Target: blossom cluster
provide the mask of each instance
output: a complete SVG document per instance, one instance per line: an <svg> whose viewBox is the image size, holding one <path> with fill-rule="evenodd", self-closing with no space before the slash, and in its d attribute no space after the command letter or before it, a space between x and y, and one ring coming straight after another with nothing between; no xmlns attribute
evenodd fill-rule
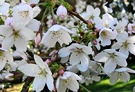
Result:
<svg viewBox="0 0 135 92"><path fill-rule="evenodd" d="M82 0L78 1L76 5L75 4L75 9L69 4L63 0L46 0L42 3L40 3L40 0L21 0L19 3L19 0L13 0L9 1L1 0L0 5L0 18L3 22L0 22L0 45L1 43L0 52L0 79L13 80L14 71L18 71L23 74L23 81L27 81L26 78L30 77L34 78L32 85L32 90L39 92L43 90L47 86L48 90L56 92L64 92L68 89L77 92L79 89L79 84L84 84L88 85L94 81L98 82L101 78L100 75L105 75L109 77L112 84L116 83L118 79L124 82L130 81L130 73L135 73L133 69L128 68L128 63L127 61L130 55L135 55L135 35L134 37L135 29L135 20L129 21L128 17L117 18L113 17L112 14L113 10L105 5L108 3L102 4L103 10L99 8L88 5ZM41 14L42 9L40 5L44 7L44 12L41 19L36 18ZM21 57L21 60L16 60L16 57Z"/></svg>

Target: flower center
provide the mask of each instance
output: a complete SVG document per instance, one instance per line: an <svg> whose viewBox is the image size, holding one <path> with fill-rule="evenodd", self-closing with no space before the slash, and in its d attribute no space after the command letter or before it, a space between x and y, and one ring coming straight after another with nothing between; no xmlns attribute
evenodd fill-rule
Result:
<svg viewBox="0 0 135 92"><path fill-rule="evenodd" d="M28 15L29 11L22 11L18 12L20 16L24 17L22 18L28 17Z"/></svg>
<svg viewBox="0 0 135 92"><path fill-rule="evenodd" d="M71 78L66 78L68 79L62 79L62 84L63 86L67 86L71 84L72 81Z"/></svg>
<svg viewBox="0 0 135 92"><path fill-rule="evenodd" d="M40 67L40 70L38 74L42 77L45 77L47 73L45 70L46 69L41 69Z"/></svg>
<svg viewBox="0 0 135 92"><path fill-rule="evenodd" d="M132 26L132 31L135 31L135 25Z"/></svg>

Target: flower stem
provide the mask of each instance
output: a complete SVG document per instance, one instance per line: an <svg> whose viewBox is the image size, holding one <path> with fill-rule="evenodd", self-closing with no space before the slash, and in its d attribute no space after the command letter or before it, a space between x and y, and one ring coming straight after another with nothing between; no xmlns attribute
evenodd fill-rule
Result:
<svg viewBox="0 0 135 92"><path fill-rule="evenodd" d="M85 91L86 89L86 92L92 92L85 87L83 85L79 84L81 88L82 87Z"/></svg>

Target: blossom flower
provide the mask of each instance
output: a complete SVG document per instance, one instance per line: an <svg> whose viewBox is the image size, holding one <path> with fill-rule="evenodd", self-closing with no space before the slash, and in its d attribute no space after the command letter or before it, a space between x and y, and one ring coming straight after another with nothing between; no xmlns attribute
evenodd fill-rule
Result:
<svg viewBox="0 0 135 92"><path fill-rule="evenodd" d="M44 87L46 83L48 88L51 92L54 88L53 80L54 82L52 75L52 74L47 64L44 62L43 61L39 56L35 55L34 54L34 59L36 63L37 64L25 64L21 66L18 67L18 69L26 75L28 76L35 77L33 83L33 87L31 88L37 92L40 92Z"/></svg>
<svg viewBox="0 0 135 92"><path fill-rule="evenodd" d="M127 60L126 62L127 57L123 54L114 50L115 49L107 49L97 54L94 58L95 61L101 62L105 62L104 67L104 72L108 74L108 73L112 73L115 69L117 65L121 66L125 66L123 67L127 66Z"/></svg>
<svg viewBox="0 0 135 92"><path fill-rule="evenodd" d="M114 29L112 28L114 28L114 24L116 24L117 20L117 19L112 17L110 14L106 13L102 15L102 19L99 17L98 17L94 19L95 27L99 29L108 28Z"/></svg>
<svg viewBox="0 0 135 92"><path fill-rule="evenodd" d="M134 46L135 40L134 42L135 36L128 36L128 33L126 32L125 32L121 33L121 34L117 36L117 42L112 45L112 48L115 49L119 49L119 53L120 52L124 54L128 57L129 53L129 52L133 54L135 54L135 44Z"/></svg>
<svg viewBox="0 0 135 92"><path fill-rule="evenodd" d="M16 28L18 25L17 26L15 22L15 24L10 20L9 25L1 25L0 28L0 33L3 37L4 35L4 38L2 42L2 48L9 49L10 49L14 44L16 48L19 52L23 52L26 51L27 47L28 41L33 39L35 37L35 33L31 30L25 27L22 28L22 26L18 31L18 27L16 30ZM8 19L13 19L12 18L8 18L4 21L8 21Z"/></svg>
<svg viewBox="0 0 135 92"><path fill-rule="evenodd" d="M93 22L95 18L99 17L100 13L100 9L99 8L95 8L95 9L90 5L88 5L86 9L86 12L82 13L81 15L84 19L89 20L91 20Z"/></svg>
<svg viewBox="0 0 135 92"><path fill-rule="evenodd" d="M86 4L86 2L82 0L76 0L76 6L75 4L76 10L77 13L82 13L85 8Z"/></svg>
<svg viewBox="0 0 135 92"><path fill-rule="evenodd" d="M67 9L62 5L60 5L57 10L56 12L57 16L61 18L62 19L64 19L67 15Z"/></svg>
<svg viewBox="0 0 135 92"><path fill-rule="evenodd" d="M100 30L99 34L99 38L98 38L101 42L102 47L103 46L110 45L111 44L111 40L116 38L117 33L116 32L111 30L112 29L104 28L101 30Z"/></svg>
<svg viewBox="0 0 135 92"><path fill-rule="evenodd" d="M8 63L13 62L13 58L11 54L9 54L11 53L1 48L0 49L0 71L4 68L7 62L10 62Z"/></svg>
<svg viewBox="0 0 135 92"><path fill-rule="evenodd" d="M71 31L63 26L59 25L54 25L50 28L49 29L44 35L41 42L42 43L47 47L50 48L55 46L56 42L57 42L62 46L63 43L67 44L67 45L72 41L70 36L69 33L73 33Z"/></svg>
<svg viewBox="0 0 135 92"><path fill-rule="evenodd" d="M114 31L115 29L118 34L119 34L123 32L124 32L126 26L128 22L128 20L124 19L120 20L122 21L118 21L118 23L114 29Z"/></svg>
<svg viewBox="0 0 135 92"><path fill-rule="evenodd" d="M72 72L67 72L69 71L65 72L64 73L62 76L59 76L56 82L56 84L57 92L65 92L67 88L73 91L77 92L79 88L79 82L78 84L77 80L81 80L81 78L76 74Z"/></svg>
<svg viewBox="0 0 135 92"><path fill-rule="evenodd" d="M86 45L82 45L75 43L65 48L60 49L59 53L58 51L59 56L63 58L61 62L66 63L69 58L69 64L70 62L71 66L77 65L77 68L81 71L86 71L88 69L89 63L89 59L88 55L92 54L93 55L94 54L91 47L85 46ZM69 55L71 56L69 57L68 58ZM71 55L69 54L71 53Z"/></svg>
<svg viewBox="0 0 135 92"><path fill-rule="evenodd" d="M110 80L110 81L112 84L116 83L118 79L122 80L124 82L128 82L130 80L130 76L129 73L135 73L135 71L129 68L123 67L122 68L116 69L113 73L109 74Z"/></svg>

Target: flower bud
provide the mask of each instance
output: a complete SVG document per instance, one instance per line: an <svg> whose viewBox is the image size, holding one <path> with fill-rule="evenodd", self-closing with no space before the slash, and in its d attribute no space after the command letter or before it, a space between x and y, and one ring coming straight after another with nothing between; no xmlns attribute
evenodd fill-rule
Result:
<svg viewBox="0 0 135 92"><path fill-rule="evenodd" d="M51 60L47 59L45 62L49 65L51 62Z"/></svg>
<svg viewBox="0 0 135 92"><path fill-rule="evenodd" d="M63 75L65 71L63 70L65 69L60 69L59 72L60 75Z"/></svg>
<svg viewBox="0 0 135 92"><path fill-rule="evenodd" d="M38 45L41 41L41 36L39 32L35 38L35 44Z"/></svg>
<svg viewBox="0 0 135 92"><path fill-rule="evenodd" d="M67 15L67 9L62 5L60 5L57 10L56 12L57 16L61 18L62 19L64 19Z"/></svg>

